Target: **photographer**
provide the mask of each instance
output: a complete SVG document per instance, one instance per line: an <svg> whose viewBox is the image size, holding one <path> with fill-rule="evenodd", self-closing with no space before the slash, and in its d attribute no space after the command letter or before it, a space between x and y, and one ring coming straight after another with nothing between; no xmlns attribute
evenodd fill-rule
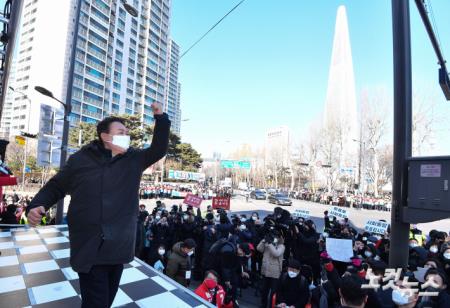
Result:
<svg viewBox="0 0 450 308"><path fill-rule="evenodd" d="M259 252L263 254L261 273L263 277L263 285L261 297L262 297L261 302L262 303L261 307L267 307L267 303L271 301L267 299L270 299L277 288L277 284L282 270L283 256L285 249L284 245L283 240L276 231L268 233L262 241L258 244L257 249Z"/></svg>
<svg viewBox="0 0 450 308"><path fill-rule="evenodd" d="M298 241L298 253L300 262L307 264L311 266L313 270L314 279L318 278L320 273L319 244L320 235L316 231L316 227L312 220L307 220L299 229L296 225L296 230Z"/></svg>

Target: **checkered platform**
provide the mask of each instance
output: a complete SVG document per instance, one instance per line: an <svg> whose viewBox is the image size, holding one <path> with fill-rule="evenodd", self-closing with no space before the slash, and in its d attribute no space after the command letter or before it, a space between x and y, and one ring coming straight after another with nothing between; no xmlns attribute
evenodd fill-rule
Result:
<svg viewBox="0 0 450 308"><path fill-rule="evenodd" d="M79 283L77 273L73 271L69 263L70 252L68 234L68 227L64 225L33 228L14 228L0 225L0 307L10 308L17 307L81 307L81 300ZM125 265L121 279L119 289L112 307L134 307L201 308L212 307L194 294L165 276L159 273L136 257L131 263Z"/></svg>

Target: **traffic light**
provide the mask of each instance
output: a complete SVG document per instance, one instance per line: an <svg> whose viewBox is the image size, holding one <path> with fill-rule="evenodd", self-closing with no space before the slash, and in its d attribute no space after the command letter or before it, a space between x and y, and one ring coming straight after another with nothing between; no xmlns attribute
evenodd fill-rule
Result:
<svg viewBox="0 0 450 308"><path fill-rule="evenodd" d="M24 132L21 132L21 136L29 138L33 138L33 139L37 138L37 134L33 134Z"/></svg>

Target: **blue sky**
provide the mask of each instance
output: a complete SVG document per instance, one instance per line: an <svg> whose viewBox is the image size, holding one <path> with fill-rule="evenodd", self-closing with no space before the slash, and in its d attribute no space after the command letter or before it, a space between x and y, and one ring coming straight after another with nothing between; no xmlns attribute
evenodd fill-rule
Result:
<svg viewBox="0 0 450 308"><path fill-rule="evenodd" d="M346 5L352 51L358 102L363 88L373 93L378 89L386 89L388 96L392 98L392 46L391 1L385 0L372 1L298 0L247 0L180 61L181 100L183 117L191 120L182 123L182 137L184 141L190 142L207 157L216 149L225 153L243 143L263 145L265 133L271 126L288 125L292 133L292 139L297 142L306 137L310 125L320 117L325 102L328 74L337 8L340 4ZM221 17L236 4L239 0L172 0L171 34L182 50L187 48ZM413 81L415 89L437 99L442 113L450 114L450 102L446 102L440 90L437 79L437 61L414 3L411 1L411 24L413 55ZM443 12L450 12L450 0L433 0L432 4L445 58L450 59L450 20ZM443 149L438 147L437 152Z"/></svg>

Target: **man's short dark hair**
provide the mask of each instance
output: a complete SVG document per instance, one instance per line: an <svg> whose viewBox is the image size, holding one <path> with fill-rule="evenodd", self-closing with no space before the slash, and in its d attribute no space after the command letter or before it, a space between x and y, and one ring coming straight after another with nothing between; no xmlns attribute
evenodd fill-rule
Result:
<svg viewBox="0 0 450 308"><path fill-rule="evenodd" d="M354 275L355 274L343 277L341 281L340 292L342 297L347 305L358 306L363 305L366 299L367 295L367 290L362 288L363 281L358 276Z"/></svg>
<svg viewBox="0 0 450 308"><path fill-rule="evenodd" d="M219 276L217 272L213 270L210 270L206 271L204 278L206 279L210 273L211 274L214 275L218 280L219 278Z"/></svg>
<svg viewBox="0 0 450 308"><path fill-rule="evenodd" d="M100 141L101 139L101 133L109 133L110 125L115 122L118 122L124 125L125 125L125 120L122 118L114 116L110 116L105 118L97 124L97 135Z"/></svg>
<svg viewBox="0 0 450 308"><path fill-rule="evenodd" d="M185 240L184 241L182 245L182 246L186 248L191 249L196 247L196 243L193 239L189 238Z"/></svg>

